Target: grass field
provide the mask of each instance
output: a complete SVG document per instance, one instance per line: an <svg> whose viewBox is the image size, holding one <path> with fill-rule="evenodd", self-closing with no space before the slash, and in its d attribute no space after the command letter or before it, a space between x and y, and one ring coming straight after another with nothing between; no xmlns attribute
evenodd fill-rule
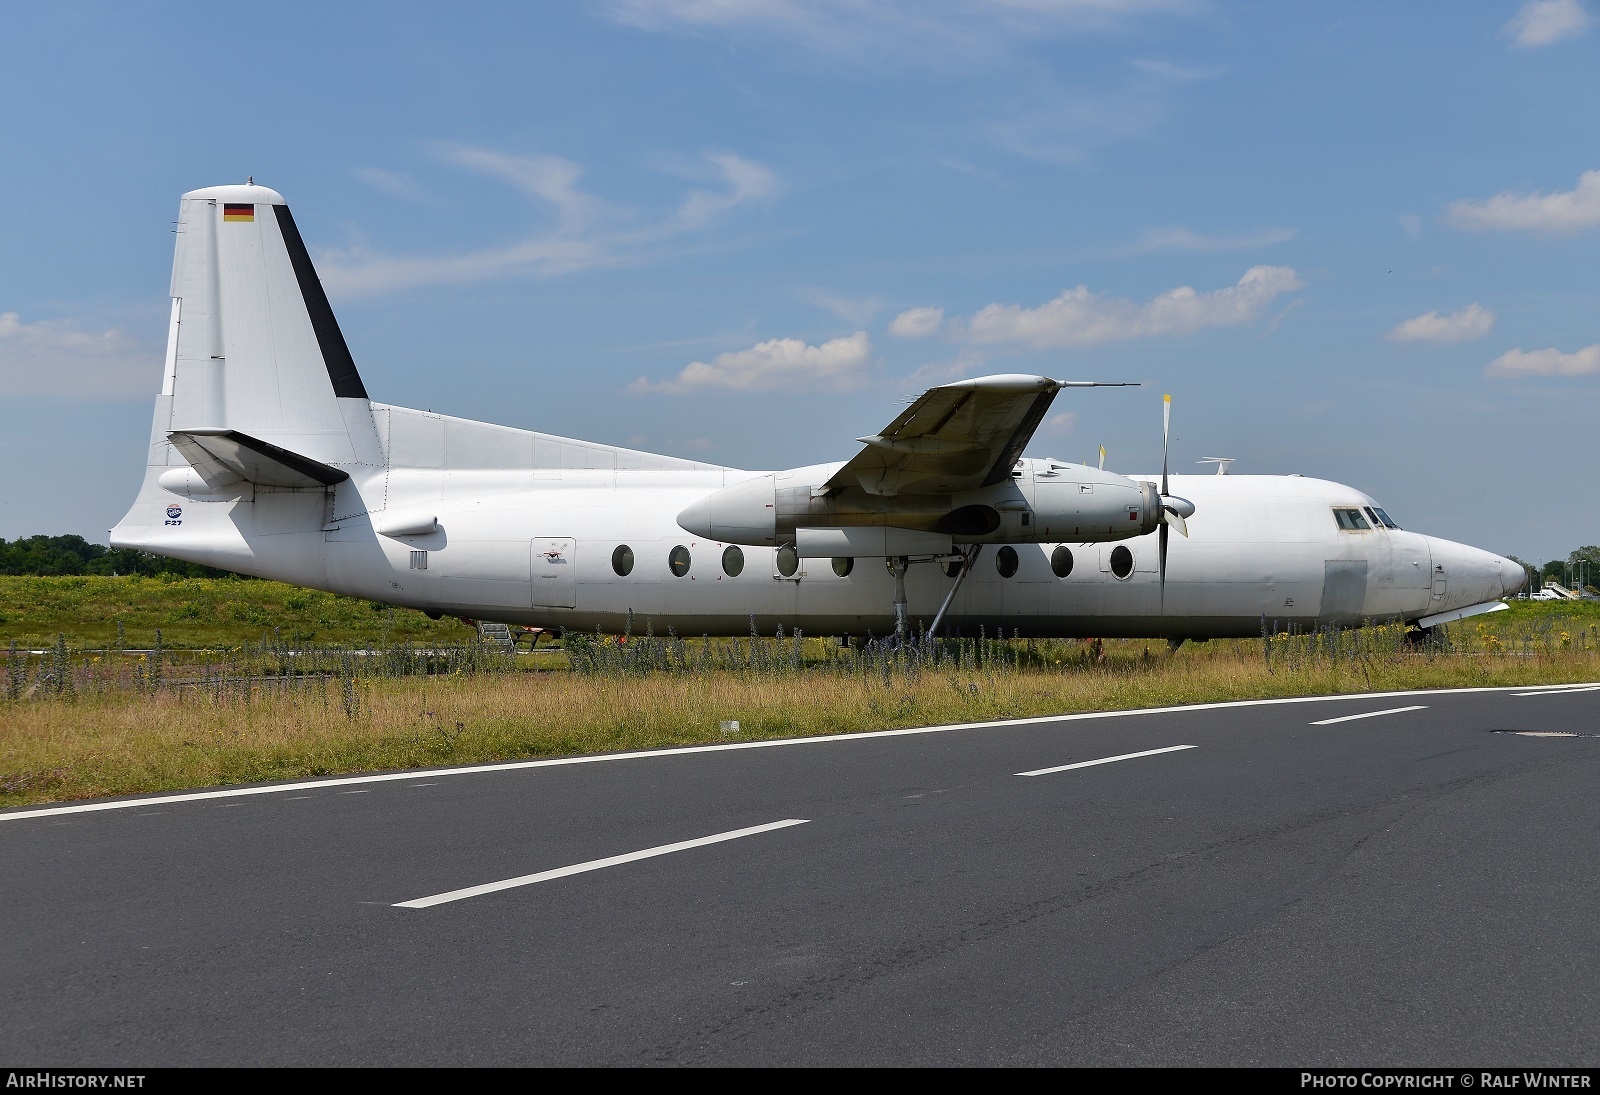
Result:
<svg viewBox="0 0 1600 1095"><path fill-rule="evenodd" d="M697 641L568 637L566 649L507 657L479 645L461 624L269 582L64 577L0 579L0 642L51 653L7 656L0 704L0 805L365 771L721 741L723 720L738 720L742 739L849 732L939 723L1237 699L1417 688L1531 684L1600 680L1600 605L1518 602L1509 610L1451 625L1445 646L1415 649L1398 626L1187 645L1172 654L1161 641L1107 642L1101 659L1080 642L966 642L925 653L843 651L819 639ZM161 654L124 654L116 648L120 620L125 648L149 646L162 631ZM388 651L383 656L356 656L356 649Z"/></svg>
<svg viewBox="0 0 1600 1095"><path fill-rule="evenodd" d="M458 642L472 633L456 620L431 621L422 613L273 582L231 579L118 576L28 577L0 576L0 648L14 640L21 646L37 649L52 645L61 634L72 649L108 648L117 644L120 621L125 646L143 649L153 645L158 628L168 649L229 647L261 642L263 635L276 635L289 642L368 646L394 642Z"/></svg>

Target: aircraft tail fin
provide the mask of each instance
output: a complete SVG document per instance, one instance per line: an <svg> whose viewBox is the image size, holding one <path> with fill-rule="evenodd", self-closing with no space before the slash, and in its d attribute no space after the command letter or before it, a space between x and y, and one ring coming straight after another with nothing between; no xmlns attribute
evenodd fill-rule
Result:
<svg viewBox="0 0 1600 1095"><path fill-rule="evenodd" d="M289 208L278 193L263 186L215 186L190 192L181 199L171 290L173 308L162 393L172 399L166 432L231 430L330 465L366 462L378 454L368 395Z"/></svg>

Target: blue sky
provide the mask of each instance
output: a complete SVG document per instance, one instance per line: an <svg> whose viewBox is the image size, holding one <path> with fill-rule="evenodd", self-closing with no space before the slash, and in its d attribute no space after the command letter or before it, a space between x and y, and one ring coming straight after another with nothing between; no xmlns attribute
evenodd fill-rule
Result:
<svg viewBox="0 0 1600 1095"><path fill-rule="evenodd" d="M310 245L369 390L380 400L750 468L844 459L918 390L943 380L1003 371L1144 382L1143 389L1065 392L1029 452L1083 460L1103 442L1117 471L1159 467L1161 392L1175 396L1174 467L1231 455L1237 471L1323 475L1373 492L1404 526L1543 561L1600 538L1591 492L1600 404L1600 32L1592 0L1323 6L1166 0L659 0L556 5L34 5L10 8L0 56L0 383L0 536L76 531L99 541L135 493L164 338L173 220L181 191L251 176L285 194Z"/></svg>

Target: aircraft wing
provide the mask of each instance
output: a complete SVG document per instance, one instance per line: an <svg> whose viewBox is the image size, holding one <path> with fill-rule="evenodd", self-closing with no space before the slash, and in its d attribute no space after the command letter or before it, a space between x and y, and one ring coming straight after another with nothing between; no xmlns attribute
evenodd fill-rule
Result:
<svg viewBox="0 0 1600 1095"><path fill-rule="evenodd" d="M871 495L948 494L988 486L1006 479L1061 387L1073 385L1041 376L1005 374L967 380L928 389L880 433L859 439L865 447L830 478L823 489L831 494L856 486Z"/></svg>

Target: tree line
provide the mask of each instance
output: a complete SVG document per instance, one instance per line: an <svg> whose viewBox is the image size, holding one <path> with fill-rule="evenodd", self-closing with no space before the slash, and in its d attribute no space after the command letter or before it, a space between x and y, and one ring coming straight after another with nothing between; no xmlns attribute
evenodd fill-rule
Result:
<svg viewBox="0 0 1600 1095"><path fill-rule="evenodd" d="M168 574L183 577L209 577L238 576L226 571L133 549L119 549L89 542L78 534L55 536L36 535L9 542L0 537L0 575L50 576L69 575L131 575L154 576Z"/></svg>

